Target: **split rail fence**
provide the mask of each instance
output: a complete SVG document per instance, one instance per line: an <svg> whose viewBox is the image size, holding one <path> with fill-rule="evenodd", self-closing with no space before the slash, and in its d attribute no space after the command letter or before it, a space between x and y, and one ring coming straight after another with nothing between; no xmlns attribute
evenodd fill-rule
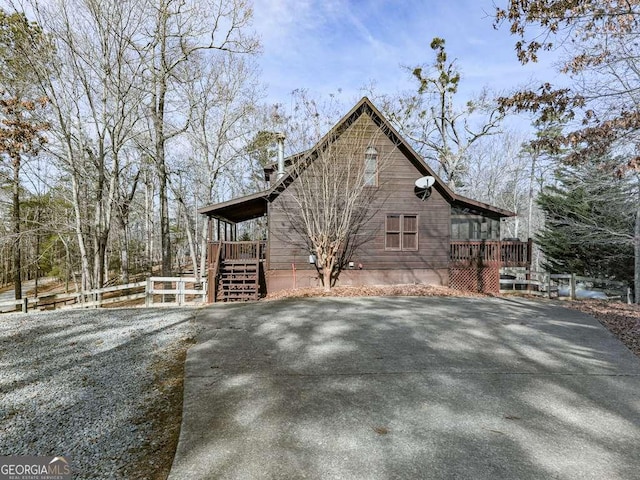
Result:
<svg viewBox="0 0 640 480"><path fill-rule="evenodd" d="M97 308L109 305L140 300L144 299L145 306L182 306L204 304L207 299L207 283L205 279L199 281L194 277L150 277L145 281L75 293L45 294L35 297L25 297L21 299L0 303L0 313L7 313L19 309L25 313L31 310L48 310L60 308Z"/></svg>

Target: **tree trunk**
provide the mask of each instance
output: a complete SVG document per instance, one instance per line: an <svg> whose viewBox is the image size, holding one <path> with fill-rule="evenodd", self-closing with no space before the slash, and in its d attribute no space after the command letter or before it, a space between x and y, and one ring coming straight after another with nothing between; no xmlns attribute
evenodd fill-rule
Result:
<svg viewBox="0 0 640 480"><path fill-rule="evenodd" d="M191 229L190 223L187 218L187 223L186 227L187 231L187 236L192 263L194 276L198 281L200 276L198 269L197 252L195 240L194 235ZM186 213L185 211L185 215L189 215Z"/></svg>
<svg viewBox="0 0 640 480"><path fill-rule="evenodd" d="M170 240L169 217L168 197L166 175L163 171L160 183L159 193L160 201L160 239L162 258L162 276L171 277L172 269L171 249Z"/></svg>
<svg viewBox="0 0 640 480"><path fill-rule="evenodd" d="M635 259L634 272L634 281L635 287L634 296L634 300L636 304L640 304L640 204L639 202L636 211L635 221L634 242L634 255Z"/></svg>
<svg viewBox="0 0 640 480"><path fill-rule="evenodd" d="M325 292L330 292L332 285L332 278L333 272L336 262L336 253L331 254L319 255L318 254L318 258L323 258L322 266L323 278L323 287Z"/></svg>
<svg viewBox="0 0 640 480"><path fill-rule="evenodd" d="M20 237L21 233L20 228L20 186L19 181L20 161L20 157L18 156L13 158L13 225L13 233L15 237L13 249L13 276L15 297L16 301L22 297L21 256L21 244Z"/></svg>
<svg viewBox="0 0 640 480"><path fill-rule="evenodd" d="M41 241L39 229L41 220L41 215L40 207L37 207L36 228L36 233L35 231L36 239L35 264L35 278L34 297L38 297L38 288L39 276L40 272L39 268Z"/></svg>
<svg viewBox="0 0 640 480"><path fill-rule="evenodd" d="M120 249L121 271L121 280L122 284L129 284L129 266L128 243L128 230L126 225L122 225L122 235Z"/></svg>
<svg viewBox="0 0 640 480"><path fill-rule="evenodd" d="M159 30L159 45L157 73L154 79L153 107L153 121L155 140L155 159L159 185L160 219L160 241L162 260L162 276L171 276L172 269L168 197L168 175L165 160L165 141L166 143L164 116L165 112L167 89L168 91L167 78L170 73L166 71L167 51L167 31L168 13L164 5L160 9Z"/></svg>
<svg viewBox="0 0 640 480"><path fill-rule="evenodd" d="M104 255L104 249L102 243L99 238L94 238L93 247L94 256L93 261L93 283L92 281L93 288L103 288L103 277Z"/></svg>
<svg viewBox="0 0 640 480"><path fill-rule="evenodd" d="M533 205L534 191L533 186L534 180L537 155L532 153L532 159L530 175L529 183L528 204L528 218L526 240L531 239L532 225L532 217Z"/></svg>
<svg viewBox="0 0 640 480"><path fill-rule="evenodd" d="M197 227L190 217L187 206L180 194L177 195L177 200L181 208L181 212L185 223L184 228L187 238L194 277L199 280L198 262L196 240L197 234Z"/></svg>
<svg viewBox="0 0 640 480"><path fill-rule="evenodd" d="M328 293L331 289L331 279L332 271L333 270L328 267L324 267L323 270L323 283L324 291Z"/></svg>
<svg viewBox="0 0 640 480"><path fill-rule="evenodd" d="M91 288L91 280L88 256L83 229L83 223L81 198L81 194L79 190L79 184L75 170L71 176L72 182L73 203L74 215L74 226L80 255L81 271L81 277L80 288L82 292ZM68 163L71 165L74 163L70 162Z"/></svg>
<svg viewBox="0 0 640 480"><path fill-rule="evenodd" d="M153 217L154 205L154 200L153 184L150 179L146 179L145 186L145 235L146 240L145 243L145 252L148 274L153 277L153 260L154 238L154 221Z"/></svg>

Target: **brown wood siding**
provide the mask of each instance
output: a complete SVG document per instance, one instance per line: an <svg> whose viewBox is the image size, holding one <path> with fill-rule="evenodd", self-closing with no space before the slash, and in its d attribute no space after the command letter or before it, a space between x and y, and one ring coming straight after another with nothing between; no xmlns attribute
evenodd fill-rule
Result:
<svg viewBox="0 0 640 480"><path fill-rule="evenodd" d="M363 269L380 270L415 269L440 269L447 268L449 263L450 221L451 209L449 204L436 189L432 189L432 195L424 201L416 197L414 190L414 181L422 175L385 135L376 135L373 143L378 151L381 167L376 197L372 205L373 215L367 226L361 234L370 238L351 259L356 265L362 264ZM269 269L274 270L291 270L293 262L301 270L315 268L308 263L309 251L302 246L303 242L299 236L289 230L287 218L282 209L287 203L286 193L277 198L269 207ZM418 215L418 251L394 251L385 249L385 222L388 214ZM360 118L373 124L367 115Z"/></svg>

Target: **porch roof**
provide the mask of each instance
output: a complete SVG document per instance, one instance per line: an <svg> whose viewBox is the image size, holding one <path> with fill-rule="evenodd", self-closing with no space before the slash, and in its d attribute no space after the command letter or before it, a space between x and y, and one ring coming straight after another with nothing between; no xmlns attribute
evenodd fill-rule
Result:
<svg viewBox="0 0 640 480"><path fill-rule="evenodd" d="M204 214L208 216L232 223L238 223L267 215L267 199L272 189L233 199L228 201L207 206L198 210L199 214Z"/></svg>
<svg viewBox="0 0 640 480"><path fill-rule="evenodd" d="M452 206L468 210L472 213L483 215L492 218L498 219L506 217L512 217L517 215L516 213L478 201L453 193L452 198Z"/></svg>

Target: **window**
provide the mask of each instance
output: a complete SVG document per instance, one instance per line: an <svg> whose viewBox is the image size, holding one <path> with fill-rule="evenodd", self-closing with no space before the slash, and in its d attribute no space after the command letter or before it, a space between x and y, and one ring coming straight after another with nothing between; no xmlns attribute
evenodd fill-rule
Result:
<svg viewBox="0 0 640 480"><path fill-rule="evenodd" d="M378 155L377 150L371 146L366 149L365 153L364 166L364 186L378 186Z"/></svg>
<svg viewBox="0 0 640 480"><path fill-rule="evenodd" d="M394 214L386 216L385 235L385 249L389 250L412 251L418 250L418 219L417 215L408 215Z"/></svg>
<svg viewBox="0 0 640 480"><path fill-rule="evenodd" d="M451 240L496 240L500 238L500 220L482 216L480 215L462 214L452 211L451 224Z"/></svg>

